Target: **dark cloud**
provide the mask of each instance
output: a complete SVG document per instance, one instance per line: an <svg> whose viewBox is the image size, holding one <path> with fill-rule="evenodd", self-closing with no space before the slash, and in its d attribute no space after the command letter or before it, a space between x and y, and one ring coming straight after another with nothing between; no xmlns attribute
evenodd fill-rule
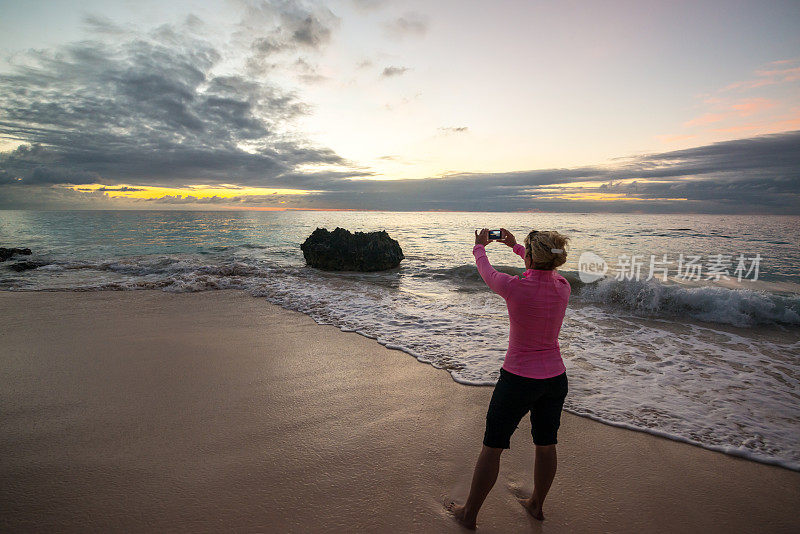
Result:
<svg viewBox="0 0 800 534"><path fill-rule="evenodd" d="M314 147L301 139L281 133L281 126L307 111L306 106L293 95L267 83L242 76L219 76L212 73L222 54L206 42L185 36L171 28L161 28L154 34L127 39L117 43L82 41L54 51L30 51L12 72L0 75L0 137L26 143L14 151L0 154L1 182L21 179L24 184L45 183L135 183L139 185L171 185L189 183L267 184L275 177L304 164L342 164L342 159L329 149ZM298 26L298 40L311 39L302 32L314 24Z"/></svg>
<svg viewBox="0 0 800 534"><path fill-rule="evenodd" d="M591 166L568 169L552 169L498 173L464 173L422 180L351 180L335 175L317 176L304 187L320 191L302 198L307 203L317 198L317 205L335 208L356 208L398 210L468 210L511 211L536 209L573 212L596 211L696 212L719 213L800 213L800 130L703 146L685 150L638 156L612 166ZM598 192L624 195L625 201L568 200L572 196ZM599 187L590 187L580 182L600 182Z"/></svg>
<svg viewBox="0 0 800 534"><path fill-rule="evenodd" d="M294 64L298 79L306 83L314 84L329 80L327 77L319 73L318 67L309 63L306 59L301 57L296 60Z"/></svg>
<svg viewBox="0 0 800 534"><path fill-rule="evenodd" d="M410 69L408 67L394 66L389 66L384 68L381 75L384 77L389 77L398 76L403 74Z"/></svg>
<svg viewBox="0 0 800 534"><path fill-rule="evenodd" d="M745 213L800 214L800 135L800 130L664 153L644 155L626 159L614 166L591 166L568 169L551 169L497 173L463 173L421 180L369 180L369 171L358 173L362 179L352 179L354 173L331 171L308 174L288 172L274 179L273 185L310 190L306 195L241 196L230 199L200 200L187 197L157 199L140 202L129 199L108 199L104 192L82 193L74 191L53 193L45 188L9 183L0 187L0 207L31 208L35 203L25 191L35 189L38 205L128 207L156 204L204 207L269 206L300 208L338 208L418 211L423 210L508 211L534 210L575 212L602 211L612 212ZM598 192L621 196L624 200L581 200L581 195ZM583 182L598 183L592 188ZM92 195L87 201L80 195Z"/></svg>
<svg viewBox="0 0 800 534"><path fill-rule="evenodd" d="M88 31L97 34L102 34L115 36L122 35L129 33L127 29L115 23L109 18L97 15L86 15L83 19L84 25Z"/></svg>
<svg viewBox="0 0 800 534"><path fill-rule="evenodd" d="M759 174L777 172L797 176L800 171L800 131L795 131L716 143L709 145L664 153L647 155L632 159L629 166L634 172L646 172L648 177L656 178L661 176L670 177L685 175L705 175L711 173L742 172Z"/></svg>
<svg viewBox="0 0 800 534"><path fill-rule="evenodd" d="M77 191L63 186L41 185L0 185L0 209L40 210L45 209L123 209L133 207L126 205L125 199L113 199L105 192L93 192Z"/></svg>
<svg viewBox="0 0 800 534"><path fill-rule="evenodd" d="M237 37L250 45L251 55L247 61L248 69L251 74L263 74L276 66L273 58L287 52L304 51L318 51L330 42L334 29L339 26L340 20L334 13L324 6L316 4L309 6L290 0L274 0L249 3L246 7L245 14L239 25Z"/></svg>
<svg viewBox="0 0 800 534"><path fill-rule="evenodd" d="M133 202L167 204L181 204L214 205L223 205L231 203L232 199L221 197L215 195L210 197L198 197L191 195L184 196L182 195L163 195L165 196L155 198L135 199Z"/></svg>
<svg viewBox="0 0 800 534"><path fill-rule="evenodd" d="M388 35L395 38L402 38L411 35L422 36L428 31L428 21L427 17L419 13L414 12L410 12L401 16L386 23L384 27Z"/></svg>
<svg viewBox="0 0 800 534"><path fill-rule="evenodd" d="M236 37L239 45L251 44L250 71L236 75L215 74L225 54L197 35L205 23L190 16L180 27L162 26L148 34L135 33L100 17L85 18L93 34L113 41L82 41L51 51L32 51L17 58L17 67L0 76L0 138L22 143L17 149L0 154L0 208L98 208L275 206L401 210L466 210L649 211L746 213L800 213L800 131L736 140L676 151L618 159L614 165L492 173L463 173L419 180L369 180L373 171L355 168L329 149L312 145L285 127L309 109L293 94L250 74L280 64L308 83L321 80L313 55L328 43L339 20L329 10L316 4L310 7L286 0L249 3ZM140 189L144 186L180 187L188 184L277 187L310 190L310 194L223 197L167 196L157 199L112 198L109 194ZM568 200L597 191L623 197L623 201ZM409 68L387 65L381 76L401 76ZM313 164L340 166L338 170L300 172ZM63 187L94 183L110 186L90 191ZM469 131L467 126L441 127L443 135Z"/></svg>
<svg viewBox="0 0 800 534"><path fill-rule="evenodd" d="M194 14L190 14L185 18L184 25L189 29L194 31L198 31L203 30L206 26L205 22Z"/></svg>
<svg viewBox="0 0 800 534"><path fill-rule="evenodd" d="M636 182L602 184L600 188L602 192L623 194L629 197L645 200L664 200L685 199L691 203L717 207L717 211L730 213L738 211L749 212L750 208L757 207L756 211L767 212L773 209L783 212L798 212L797 206L800 206L800 185L797 177L791 178L774 177L769 179L757 178L748 178L728 180L713 179L699 180L686 180L666 182Z"/></svg>

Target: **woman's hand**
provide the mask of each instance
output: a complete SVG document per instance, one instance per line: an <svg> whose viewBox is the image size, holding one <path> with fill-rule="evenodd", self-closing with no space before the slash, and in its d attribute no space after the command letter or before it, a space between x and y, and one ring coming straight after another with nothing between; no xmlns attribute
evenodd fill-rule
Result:
<svg viewBox="0 0 800 534"><path fill-rule="evenodd" d="M517 244L514 236L507 230L501 227L501 237L500 242L504 243L508 246L513 248Z"/></svg>
<svg viewBox="0 0 800 534"><path fill-rule="evenodd" d="M475 244L478 245L478 244L486 246L489 242L489 231L487 228L483 228L479 233L476 229L475 234Z"/></svg>

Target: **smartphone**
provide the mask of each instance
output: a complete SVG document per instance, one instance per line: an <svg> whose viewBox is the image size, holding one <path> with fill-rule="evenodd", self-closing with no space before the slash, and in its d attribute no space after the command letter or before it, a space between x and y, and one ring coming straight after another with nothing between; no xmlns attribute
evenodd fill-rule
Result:
<svg viewBox="0 0 800 534"><path fill-rule="evenodd" d="M490 230L489 232L489 236L488 236L490 240L501 240L501 230Z"/></svg>

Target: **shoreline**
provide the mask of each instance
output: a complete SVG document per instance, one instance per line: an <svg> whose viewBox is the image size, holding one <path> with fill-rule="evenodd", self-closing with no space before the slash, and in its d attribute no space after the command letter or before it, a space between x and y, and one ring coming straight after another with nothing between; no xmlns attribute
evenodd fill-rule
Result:
<svg viewBox="0 0 800 534"><path fill-rule="evenodd" d="M640 427L624 421L614 421L598 415L583 413L565 406L564 412L578 417L582 417L609 426L642 433L747 460L766 465L774 466L800 473L800 463L790 460L762 457L729 445L714 445L657 429ZM380 341L377 337L359 330L342 328L332 323L319 322L312 316L306 313L288 308L260 296L256 296L244 289L213 289L189 293L242 292L253 298L265 300L267 304L279 307L289 312L305 315L320 326L330 326L344 333L353 333L373 341L389 350L399 351L432 368L437 371L446 371L453 382L466 387L493 387L493 384L475 383L460 380L445 368L439 367L430 362L422 360L415 351L393 343ZM90 288L88 289L46 289L0 290L0 294L5 293L73 293L147 291L170 293L159 289L129 289L123 290ZM720 330L737 333L737 326L714 323L708 323L708 326ZM773 325L776 332L784 332L786 327Z"/></svg>
<svg viewBox="0 0 800 534"><path fill-rule="evenodd" d="M0 306L6 318L0 394L6 431L2 440L2 525L13 528L60 526L59 530L94 528L223 530L227 528L338 531L350 529L416 531L461 531L440 506L448 496L464 499L478 451L491 387L466 387L401 351L375 343L373 338L318 323L308 316L234 290L188 293L141 291L0 291ZM501 475L479 518L479 530L488 532L527 529L561 532L706 530L724 532L753 529L791 532L800 526L794 510L800 505L800 473L639 431L635 432L565 412L562 423L559 473L547 502L545 523L526 518L513 493L531 489L532 449L527 418L523 420L502 460Z"/></svg>
<svg viewBox="0 0 800 534"><path fill-rule="evenodd" d="M696 440L656 429L644 428L625 422L614 421L595 415L583 413L564 407L563 411L577 417L582 417L606 425L631 431L644 433L657 437L689 445L766 465L775 466L795 472L800 472L800 463L778 458L769 458L754 456L750 451L743 451L732 446L707 444ZM371 340L390 350L396 350L412 357L419 362L429 366L438 371L445 371L455 383L467 387L488 387L493 388L494 384L476 384L459 380L446 369L437 367L428 362L421 361L415 351L390 343L383 343L373 336L357 330L342 329L331 323L319 323L311 315L304 314L313 320L317 324L321 326L332 326L346 333L354 333ZM709 323L709 326L720 327L727 327L728 332L735 328L730 325L719 325L715 323ZM296 311L270 302L288 311Z"/></svg>

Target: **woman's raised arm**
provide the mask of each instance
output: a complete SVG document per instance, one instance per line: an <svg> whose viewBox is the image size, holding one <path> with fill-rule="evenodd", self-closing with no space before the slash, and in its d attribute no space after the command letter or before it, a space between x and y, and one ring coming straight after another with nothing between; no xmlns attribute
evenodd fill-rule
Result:
<svg viewBox="0 0 800 534"><path fill-rule="evenodd" d="M516 278L508 274L497 271L491 265L485 251L485 245L488 244L488 229L483 229L479 235L476 230L476 241L473 250L479 274L488 286L496 293L506 299L510 292L510 284Z"/></svg>
<svg viewBox="0 0 800 534"><path fill-rule="evenodd" d="M507 230L501 227L501 242L505 243L507 246L512 247L513 252L518 255L524 259L525 257L525 247L517 243L515 238L513 234Z"/></svg>

